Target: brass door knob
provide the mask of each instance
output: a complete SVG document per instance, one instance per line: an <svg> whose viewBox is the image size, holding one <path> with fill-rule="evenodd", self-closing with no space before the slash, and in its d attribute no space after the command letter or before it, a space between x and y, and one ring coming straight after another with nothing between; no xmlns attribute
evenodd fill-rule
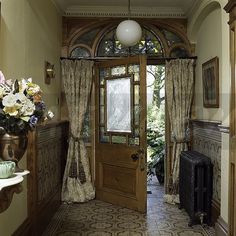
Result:
<svg viewBox="0 0 236 236"><path fill-rule="evenodd" d="M139 159L139 155L136 153L134 154L132 154L131 157L133 161L137 161Z"/></svg>

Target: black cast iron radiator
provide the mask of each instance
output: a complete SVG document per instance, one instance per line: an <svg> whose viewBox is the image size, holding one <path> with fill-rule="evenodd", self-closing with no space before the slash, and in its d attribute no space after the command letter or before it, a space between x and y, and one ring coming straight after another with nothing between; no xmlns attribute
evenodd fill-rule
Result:
<svg viewBox="0 0 236 236"><path fill-rule="evenodd" d="M180 156L179 190L180 202L180 208L184 208L190 216L189 226L199 223L205 223L211 226L211 211L212 189L212 185L213 167L210 158L195 151L183 151Z"/></svg>

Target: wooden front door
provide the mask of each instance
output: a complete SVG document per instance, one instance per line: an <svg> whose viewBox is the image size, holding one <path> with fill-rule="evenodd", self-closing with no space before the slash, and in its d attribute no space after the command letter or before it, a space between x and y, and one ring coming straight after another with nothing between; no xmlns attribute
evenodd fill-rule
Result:
<svg viewBox="0 0 236 236"><path fill-rule="evenodd" d="M97 67L95 92L96 96L96 109L95 122L96 126L95 145L95 158L96 172L95 176L96 190L96 197L97 199L140 211L145 213L146 209L146 56L136 56L124 59L114 60L98 63Z"/></svg>

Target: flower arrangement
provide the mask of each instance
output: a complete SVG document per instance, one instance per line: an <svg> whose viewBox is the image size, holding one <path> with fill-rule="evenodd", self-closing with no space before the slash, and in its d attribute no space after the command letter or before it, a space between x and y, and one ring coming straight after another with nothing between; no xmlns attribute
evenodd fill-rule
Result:
<svg viewBox="0 0 236 236"><path fill-rule="evenodd" d="M54 115L51 111L47 111L45 104L42 100L42 91L38 85L32 82L32 78L26 79L16 80L14 81L5 79L3 74L0 70L0 134L6 133L19 135L20 134L26 134L30 130L34 128L38 122L43 121L47 119L52 119Z"/></svg>

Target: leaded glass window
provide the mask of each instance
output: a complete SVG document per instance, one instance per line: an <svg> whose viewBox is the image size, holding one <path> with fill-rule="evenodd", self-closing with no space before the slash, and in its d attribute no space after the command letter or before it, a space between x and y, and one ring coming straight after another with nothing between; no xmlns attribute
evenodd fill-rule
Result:
<svg viewBox="0 0 236 236"><path fill-rule="evenodd" d="M100 142L103 143L124 144L133 145L139 145L140 141L140 71L140 66L136 64L130 64L126 65L117 66L106 68L100 68L99 77L99 124ZM119 96L120 93L123 96Z"/></svg>
<svg viewBox="0 0 236 236"><path fill-rule="evenodd" d="M177 47L175 48L171 51L170 56L175 58L188 57L189 55L189 54L185 48L181 47Z"/></svg>
<svg viewBox="0 0 236 236"><path fill-rule="evenodd" d="M161 31L163 34L169 46L170 46L177 43L184 43L182 39L176 34L170 31L165 29L161 29Z"/></svg>
<svg viewBox="0 0 236 236"><path fill-rule="evenodd" d="M78 47L80 46L76 47L76 48L72 50L70 57L75 58L84 58L91 57L91 55L88 49L87 49L83 47Z"/></svg>
<svg viewBox="0 0 236 236"><path fill-rule="evenodd" d="M117 30L113 29L104 36L101 41L98 47L97 56L102 57L116 57L134 55L143 54L147 54L153 56L159 57L163 57L164 53L164 51L160 41L158 37L156 36L151 32L146 29L143 29L142 32L143 32L141 40L134 46L130 47L123 46L119 41L116 36L116 31Z"/></svg>
<svg viewBox="0 0 236 236"><path fill-rule="evenodd" d="M74 44L80 44L89 45L87 46L92 47L94 40L96 36L101 29L102 28L96 28L92 30L87 32L82 35L76 40Z"/></svg>

